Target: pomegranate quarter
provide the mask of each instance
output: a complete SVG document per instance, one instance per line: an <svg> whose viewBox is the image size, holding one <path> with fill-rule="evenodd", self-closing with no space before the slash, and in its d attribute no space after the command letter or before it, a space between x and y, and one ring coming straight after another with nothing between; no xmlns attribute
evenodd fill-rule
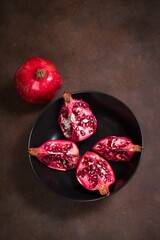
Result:
<svg viewBox="0 0 160 240"><path fill-rule="evenodd" d="M38 160L42 163L46 165L50 168L58 170L64 171L76 168L79 158L79 150L75 143L72 142L67 140L49 140L37 148L29 148L28 151L30 155L37 157Z"/></svg>
<svg viewBox="0 0 160 240"><path fill-rule="evenodd" d="M135 152L141 152L142 150L144 148L138 145L134 145L131 140L125 137L111 136L109 136L97 142L92 149L93 151L97 153L104 158L108 160L117 161L129 161L132 157Z"/></svg>
<svg viewBox="0 0 160 240"><path fill-rule="evenodd" d="M88 103L82 100L77 99L73 99L70 93L66 92L64 92L63 96L64 100L64 104L61 109L60 112L59 117L59 121L60 127L65 137L75 142L81 141L86 139L90 137L96 131L97 127L97 120L90 109Z"/></svg>
<svg viewBox="0 0 160 240"><path fill-rule="evenodd" d="M86 189L91 191L95 190L99 191L101 195L106 195L106 196L110 195L109 186L115 182L115 176L113 171L111 167L107 161L95 153L87 151L81 158L77 168L76 175L77 179Z"/></svg>

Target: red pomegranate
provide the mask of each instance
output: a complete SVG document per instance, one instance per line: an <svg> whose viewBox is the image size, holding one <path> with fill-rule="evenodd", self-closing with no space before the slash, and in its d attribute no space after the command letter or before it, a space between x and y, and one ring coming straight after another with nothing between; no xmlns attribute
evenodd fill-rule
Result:
<svg viewBox="0 0 160 240"><path fill-rule="evenodd" d="M97 142L92 149L93 151L97 153L104 158L108 160L117 161L129 161L132 157L135 152L141 152L143 148L142 147L138 145L134 145L131 140L125 137L113 136L109 136Z"/></svg>
<svg viewBox="0 0 160 240"><path fill-rule="evenodd" d="M95 153L93 152L87 151L82 157L79 162L76 173L76 176L80 184L81 184L87 189L91 191L95 190L99 191L101 195L106 195L107 197L110 193L109 188L109 186L115 182L115 176L113 171L111 167L107 161Z"/></svg>
<svg viewBox="0 0 160 240"><path fill-rule="evenodd" d="M63 133L66 138L76 142L84 140L88 138L96 131L97 127L97 122L96 118L93 114L89 107L88 103L82 100L72 98L71 94L67 92L64 92L63 96L64 100L64 104L61 109L59 116L59 121L60 127Z"/></svg>
<svg viewBox="0 0 160 240"><path fill-rule="evenodd" d="M50 101L56 94L62 85L62 79L55 65L50 61L46 59L38 57L33 57L28 60L17 69L14 80L16 88L20 96L26 101L32 103L46 103Z"/></svg>
<svg viewBox="0 0 160 240"><path fill-rule="evenodd" d="M49 140L37 148L29 148L28 150L29 154L36 157L40 162L46 165L48 166L46 167L52 168L58 170L64 171L76 168L79 158L79 150L76 144L68 140Z"/></svg>

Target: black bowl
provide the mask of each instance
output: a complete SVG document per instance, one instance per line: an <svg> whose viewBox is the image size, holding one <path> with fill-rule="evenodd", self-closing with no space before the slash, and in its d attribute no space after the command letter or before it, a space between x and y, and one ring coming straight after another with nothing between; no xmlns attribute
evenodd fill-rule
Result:
<svg viewBox="0 0 160 240"><path fill-rule="evenodd" d="M109 95L98 92L81 92L72 94L73 98L82 99L89 104L98 121L98 127L95 133L89 138L81 142L77 143L80 151L80 157L88 150L91 150L93 145L98 141L103 138L110 135L130 137L134 144L143 145L142 135L140 127L134 115L126 105L117 99ZM101 196L98 191L89 191L79 184L76 178L76 169L65 172L63 172L51 169L39 162L36 158L29 155L30 163L34 172L42 184L50 190L68 198L79 201L92 201L101 199L107 196ZM63 98L59 98L47 107L35 123L32 129L29 137L28 148L33 147L38 147L46 141L52 139L65 139L60 129L58 122L58 118L59 112L63 103ZM135 153L129 162L115 162L109 161L109 162L113 169L116 177L116 181L110 188L110 196L125 185L135 172L140 161L141 153Z"/></svg>

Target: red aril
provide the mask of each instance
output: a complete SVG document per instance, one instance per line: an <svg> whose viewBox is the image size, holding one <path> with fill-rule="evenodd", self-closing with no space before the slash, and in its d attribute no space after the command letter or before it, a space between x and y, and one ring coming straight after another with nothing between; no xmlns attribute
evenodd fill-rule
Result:
<svg viewBox="0 0 160 240"><path fill-rule="evenodd" d="M59 122L61 129L63 133L66 138L76 142L84 140L88 138L96 131L97 127L97 122L96 118L93 114L89 107L88 103L82 100L72 98L71 94L67 92L64 92L63 96L64 100L64 104L61 109L59 116Z"/></svg>
<svg viewBox="0 0 160 240"><path fill-rule="evenodd" d="M46 165L48 166L46 167L52 168L58 170L64 171L76 168L79 158L79 150L76 144L70 141L66 140L49 140L37 148L29 148L28 151L30 155L34 156L42 163Z"/></svg>
<svg viewBox="0 0 160 240"><path fill-rule="evenodd" d="M32 103L46 103L52 100L52 99L56 94L62 85L62 79L55 65L50 61L46 59L38 57L33 57L28 60L18 68L15 75L15 80L14 78L16 88L20 96L26 101Z"/></svg>
<svg viewBox="0 0 160 240"><path fill-rule="evenodd" d="M107 195L107 197L110 193L109 188L109 186L115 182L115 176L113 171L111 167L107 161L95 153L88 151L82 156L82 157L79 162L76 173L76 176L79 182L87 189L91 191L95 190L99 191L101 195Z"/></svg>
<svg viewBox="0 0 160 240"><path fill-rule="evenodd" d="M141 152L143 148L142 147L138 145L134 145L131 140L125 137L111 136L109 136L97 142L92 149L93 151L97 153L104 158L108 160L117 161L129 161L132 157L135 152Z"/></svg>

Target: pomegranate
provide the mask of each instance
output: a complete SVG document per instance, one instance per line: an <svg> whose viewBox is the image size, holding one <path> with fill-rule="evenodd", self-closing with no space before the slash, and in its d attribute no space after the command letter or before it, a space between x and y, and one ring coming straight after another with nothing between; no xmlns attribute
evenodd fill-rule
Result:
<svg viewBox="0 0 160 240"><path fill-rule="evenodd" d="M92 191L93 190L97 190L99 191L101 195L106 195L107 197L110 193L109 188L109 186L115 182L115 176L113 171L111 167L107 161L95 153L93 152L87 151L82 157L79 162L76 173L76 176L79 182L87 189Z"/></svg>
<svg viewBox="0 0 160 240"><path fill-rule="evenodd" d="M143 148L142 147L138 145L134 145L131 140L125 137L111 136L109 136L97 142L92 149L93 151L97 153L104 158L108 160L117 161L129 161L132 157L135 152L141 152Z"/></svg>
<svg viewBox="0 0 160 240"><path fill-rule="evenodd" d="M62 79L55 65L50 61L46 59L38 57L33 57L28 60L21 66L17 69L14 80L16 88L20 96L26 101L32 103L46 103L50 101L55 95L62 85Z"/></svg>
<svg viewBox="0 0 160 240"><path fill-rule="evenodd" d="M48 166L46 167L52 168L58 170L64 171L76 168L79 158L79 150L75 143L72 142L68 140L49 140L41 145L40 147L36 148L29 148L28 151L30 155L37 157L38 160L42 163L46 165Z"/></svg>
<svg viewBox="0 0 160 240"><path fill-rule="evenodd" d="M71 94L67 92L64 92L63 96L64 100L64 104L61 109L60 112L59 117L59 121L60 127L63 133L66 138L76 142L84 140L88 138L96 131L97 127L97 120L90 109L88 103L82 100L72 98Z"/></svg>

